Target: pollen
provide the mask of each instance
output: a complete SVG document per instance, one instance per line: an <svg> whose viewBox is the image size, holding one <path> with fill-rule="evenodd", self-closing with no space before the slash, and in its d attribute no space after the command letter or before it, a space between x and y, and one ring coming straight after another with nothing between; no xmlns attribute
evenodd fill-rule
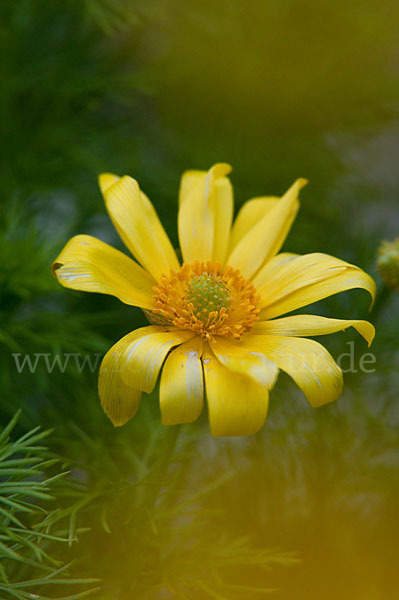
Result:
<svg viewBox="0 0 399 600"><path fill-rule="evenodd" d="M207 341L212 340L216 336L223 336L238 339L246 332L250 330L257 319L260 311L258 307L259 298L253 285L241 276L239 271L229 266L223 268L219 263L203 262L195 262L189 264L185 263L178 272L171 270L169 274L163 274L159 283L154 289L154 307L152 311L153 315L160 317L167 323L179 328L191 330Z"/></svg>

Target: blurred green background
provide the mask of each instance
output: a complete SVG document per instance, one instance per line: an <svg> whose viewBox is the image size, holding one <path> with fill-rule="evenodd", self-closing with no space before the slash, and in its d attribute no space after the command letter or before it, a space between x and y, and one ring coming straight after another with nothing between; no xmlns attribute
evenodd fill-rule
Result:
<svg viewBox="0 0 399 600"><path fill-rule="evenodd" d="M398 524L398 295L387 291L376 273L375 258L380 240L399 235L399 132L398 5L392 1L317 2L309 0L195 0L20 0L0 3L1 141L0 283L1 421L4 426L19 407L22 411L16 431L21 434L38 425L55 429L46 444L65 461L71 473L48 507L62 510L70 532L80 527L79 543L59 547L48 539L48 553L62 563L77 558L69 576L102 579L94 597L106 600L138 598L239 599L268 597L291 598L388 600L395 596L395 558ZM313 312L341 318L370 318L376 326L375 373L346 373L344 394L336 404L313 411L288 377L282 376L273 392L267 426L256 436L240 439L211 439L206 418L177 432L161 427L156 393L146 398L134 420L116 431L103 414L97 395L97 373L69 364L64 373L39 365L35 372L18 372L13 354L60 353L102 354L124 334L146 323L143 313L110 297L65 291L51 277L49 265L71 235L88 232L122 249L103 206L95 178L102 170L135 176L154 203L173 242L177 245L177 194L181 173L188 168L206 169L220 161L232 163L236 208L253 195L279 195L300 175L311 182L303 192L301 210L284 248L297 253L327 252L358 265L375 277L379 288L376 306L369 316L366 293L354 290L317 304ZM351 330L322 340L336 358L354 343L355 365L367 350L359 335ZM74 597L82 588L62 582L50 590L34 587L38 598ZM9 522L3 521L0 540L9 540ZM35 567L25 563L26 580L36 577ZM21 571L8 567L16 582Z"/></svg>

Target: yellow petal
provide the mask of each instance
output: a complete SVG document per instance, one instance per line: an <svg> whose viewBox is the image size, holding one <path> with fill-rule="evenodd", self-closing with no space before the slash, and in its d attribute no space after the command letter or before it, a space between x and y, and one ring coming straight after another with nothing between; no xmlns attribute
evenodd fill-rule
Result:
<svg viewBox="0 0 399 600"><path fill-rule="evenodd" d="M179 195L179 206L188 198L192 191L196 186L201 185L205 176L207 172L200 170L188 170L183 173L180 184Z"/></svg>
<svg viewBox="0 0 399 600"><path fill-rule="evenodd" d="M303 179L298 179L289 189L275 206L260 219L244 236L233 250L227 261L228 264L235 268L240 270L242 275L248 279L252 278L262 265L276 254L282 246L299 206L298 197L299 191L307 182Z"/></svg>
<svg viewBox="0 0 399 600"><path fill-rule="evenodd" d="M123 358L122 377L125 383L130 387L150 393L155 386L159 372L168 352L174 347L192 338L194 335L192 331L175 329L156 326L150 326L137 329L125 349Z"/></svg>
<svg viewBox="0 0 399 600"><path fill-rule="evenodd" d="M279 368L289 374L304 393L308 401L314 408L336 400L341 395L343 383L341 370L326 349L316 341L302 338L266 335L252 335L251 340L253 347L264 353L277 364Z"/></svg>
<svg viewBox="0 0 399 600"><path fill-rule="evenodd" d="M179 264L175 252L151 202L141 191L136 181L130 177L115 178L115 182L110 184L112 175L107 174L99 178L100 185L105 199L107 209L118 232L125 244L137 259L153 276L158 282L162 273L169 273L170 269L179 270Z"/></svg>
<svg viewBox="0 0 399 600"><path fill-rule="evenodd" d="M255 381L269 389L274 386L278 373L277 365L260 352L256 352L242 341L237 341L228 339L221 337L215 337L210 345L213 352L221 363L229 370L249 376Z"/></svg>
<svg viewBox="0 0 399 600"><path fill-rule="evenodd" d="M294 254L291 252L279 252L281 253L274 256L264 264L260 270L254 278L252 282L258 293L261 293L264 297L266 294L268 282L273 280L273 279L280 271L280 267L291 262L294 258L298 258L299 254Z"/></svg>
<svg viewBox="0 0 399 600"><path fill-rule="evenodd" d="M268 391L267 387L258 383L249 377L230 370L223 366L211 351L203 353L203 361L206 391L211 431L214 436L234 436L249 435L258 431L263 425L266 418L268 406Z"/></svg>
<svg viewBox="0 0 399 600"><path fill-rule="evenodd" d="M86 235L79 235L71 238L53 264L53 273L60 283L65 287L77 290L114 295L124 303L149 309L153 307L153 300L154 294L151 287L156 283L153 278L130 258L121 252L94 237Z"/></svg>
<svg viewBox="0 0 399 600"><path fill-rule="evenodd" d="M234 222L233 227L231 232L229 248L230 254L244 236L246 234L268 213L275 207L280 200L280 197L269 196L271 197L264 197L254 198L245 202L241 208Z"/></svg>
<svg viewBox="0 0 399 600"><path fill-rule="evenodd" d="M294 259L299 257L299 254L289 253L279 253L274 256L264 264L257 274L254 278L252 282L255 286L259 294L260 289L264 293L263 287L267 287L267 283L275 277L279 272L280 266L284 265L290 262Z"/></svg>
<svg viewBox="0 0 399 600"><path fill-rule="evenodd" d="M253 283L261 297L259 307L263 309L259 316L260 320L270 319L322 299L339 292L356 288L362 288L368 291L373 299L375 295L375 284L371 277L359 268L327 255L315 253L296 258L285 263L275 270L274 274L266 280L262 286L257 285L258 281Z"/></svg>
<svg viewBox="0 0 399 600"><path fill-rule="evenodd" d="M375 334L375 330L372 324L363 320L345 320L328 318L314 315L306 315L302 314L266 321L258 321L254 326L250 333L260 334L307 337L334 333L345 329L352 326L358 331L367 342L369 346L373 340Z"/></svg>
<svg viewBox="0 0 399 600"><path fill-rule="evenodd" d="M120 177L114 174L108 173L103 173L99 175L98 180L99 186L101 190L102 193L104 194L109 187L110 187L120 179Z"/></svg>
<svg viewBox="0 0 399 600"><path fill-rule="evenodd" d="M99 374L99 393L103 409L114 425L119 426L124 425L128 420L134 416L139 406L141 395L141 391L126 385L121 376L121 369L123 365L124 358L124 350L136 333L132 332L124 337L109 350L102 361Z"/></svg>
<svg viewBox="0 0 399 600"><path fill-rule="evenodd" d="M211 200L213 208L214 218L214 235L212 255L212 261L224 264L227 256L231 227L233 216L233 191L229 179L224 177L214 181L214 191Z"/></svg>
<svg viewBox="0 0 399 600"><path fill-rule="evenodd" d="M193 422L197 419L202 409L204 393L203 375L201 359L203 343L200 338L196 337L171 351L163 366L160 385L160 405L163 425L170 425Z"/></svg>
<svg viewBox="0 0 399 600"><path fill-rule="evenodd" d="M225 176L230 172L231 166L221 163L213 166L208 172L190 171L183 176L180 192L180 205L178 219L179 239L184 261L188 263L196 261L218 261L224 263L227 251L233 210L233 198L232 189L229 179Z"/></svg>
<svg viewBox="0 0 399 600"><path fill-rule="evenodd" d="M303 286L326 279L338 273L345 271L347 267L352 267L352 265L334 257L320 253L313 253L302 256L299 256L282 262L272 261L264 266L254 279L253 283L259 293L262 297L260 306L268 305L283 296L285 296Z"/></svg>

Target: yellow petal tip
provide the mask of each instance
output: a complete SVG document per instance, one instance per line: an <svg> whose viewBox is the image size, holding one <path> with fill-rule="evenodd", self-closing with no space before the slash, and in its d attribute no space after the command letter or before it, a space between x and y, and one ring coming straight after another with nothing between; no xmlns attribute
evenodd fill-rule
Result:
<svg viewBox="0 0 399 600"><path fill-rule="evenodd" d="M309 183L307 179L305 178L299 178L295 181L300 190L301 189L307 185Z"/></svg>
<svg viewBox="0 0 399 600"><path fill-rule="evenodd" d="M370 323L370 328L372 328L370 334L368 341L367 339L368 346L369 348L374 340L375 336L375 327L371 324Z"/></svg>
<svg viewBox="0 0 399 600"><path fill-rule="evenodd" d="M370 277L371 283L371 288L369 291L371 298L371 302L369 306L369 311L371 311L373 309L376 297L377 291L376 285L374 280Z"/></svg>
<svg viewBox="0 0 399 600"><path fill-rule="evenodd" d="M103 173L99 175L98 180L99 186L103 195L107 190L110 187L120 179L117 175L109 173Z"/></svg>
<svg viewBox="0 0 399 600"><path fill-rule="evenodd" d="M212 173L215 179L217 179L223 177L227 175L232 171L232 166L227 163L216 163L210 170Z"/></svg>
<svg viewBox="0 0 399 600"><path fill-rule="evenodd" d="M110 419L114 427L116 428L124 426L127 422L127 421L122 422L112 421L112 419Z"/></svg>

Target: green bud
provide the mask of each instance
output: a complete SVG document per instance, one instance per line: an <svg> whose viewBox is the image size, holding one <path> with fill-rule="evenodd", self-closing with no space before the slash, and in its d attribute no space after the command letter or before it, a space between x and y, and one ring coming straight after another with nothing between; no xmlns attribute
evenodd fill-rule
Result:
<svg viewBox="0 0 399 600"><path fill-rule="evenodd" d="M223 307L228 308L230 305L230 293L225 283L222 278L211 273L205 273L201 275L195 275L189 283L187 287L186 302L194 305L194 314L199 318L205 322L210 312L218 311Z"/></svg>
<svg viewBox="0 0 399 600"><path fill-rule="evenodd" d="M393 291L399 291L399 237L391 241L382 241L382 242L378 249L377 265L378 271L386 286Z"/></svg>

